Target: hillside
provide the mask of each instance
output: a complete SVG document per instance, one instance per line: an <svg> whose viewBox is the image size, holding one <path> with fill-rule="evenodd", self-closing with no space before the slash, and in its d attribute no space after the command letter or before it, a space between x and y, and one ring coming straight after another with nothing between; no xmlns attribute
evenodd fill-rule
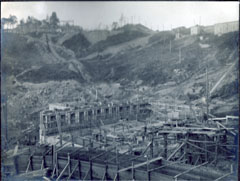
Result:
<svg viewBox="0 0 240 181"><path fill-rule="evenodd" d="M238 105L237 101L238 89L238 48L238 32L225 34L220 37L208 34L201 36L189 36L177 40L172 32L154 32L140 25L128 25L107 33L100 39L96 39L93 31L89 35L85 32L48 34L32 34L22 35L10 33L4 34L2 62L3 75L7 75L6 82L8 93L8 118L13 123L29 120L34 114L38 115L38 111L52 102L77 101L84 103L96 100L96 90L98 90L98 100L102 101L143 99L151 101L170 102L178 102L182 104L189 104L189 99L193 105L205 108L206 104L202 101L206 93L206 67L207 65L210 83L209 87L210 91L224 74L224 78L210 96L210 108L212 114L220 115L223 113L238 114Z"/></svg>

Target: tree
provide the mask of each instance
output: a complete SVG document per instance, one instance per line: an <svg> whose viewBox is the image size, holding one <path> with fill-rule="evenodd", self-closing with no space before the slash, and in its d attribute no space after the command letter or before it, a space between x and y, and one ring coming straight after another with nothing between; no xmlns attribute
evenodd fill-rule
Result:
<svg viewBox="0 0 240 181"><path fill-rule="evenodd" d="M56 12L53 12L50 18L50 24L53 28L57 28L58 24L59 24L59 20L57 16Z"/></svg>
<svg viewBox="0 0 240 181"><path fill-rule="evenodd" d="M13 15L10 15L9 17L11 26L13 27L17 22L17 17Z"/></svg>
<svg viewBox="0 0 240 181"><path fill-rule="evenodd" d="M118 28L118 23L117 22L113 22L112 25L112 30L114 30Z"/></svg>
<svg viewBox="0 0 240 181"><path fill-rule="evenodd" d="M7 25L7 29L10 28L12 28L17 22L17 17L13 15L9 15L9 18L3 18L1 19L3 27L5 25Z"/></svg>
<svg viewBox="0 0 240 181"><path fill-rule="evenodd" d="M25 25L24 19L21 19L20 22L20 29L23 33L23 29L24 23Z"/></svg>
<svg viewBox="0 0 240 181"><path fill-rule="evenodd" d="M10 23L10 19L8 18L2 18L1 21L3 27L5 30L4 26L6 25L6 29L8 30Z"/></svg>

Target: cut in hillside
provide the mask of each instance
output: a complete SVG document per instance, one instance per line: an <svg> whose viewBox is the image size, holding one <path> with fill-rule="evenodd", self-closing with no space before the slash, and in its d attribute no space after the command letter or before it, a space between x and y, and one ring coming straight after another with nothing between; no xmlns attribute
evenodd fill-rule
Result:
<svg viewBox="0 0 240 181"><path fill-rule="evenodd" d="M62 46L56 45L51 41L51 35L42 35L40 39L38 37L37 39L29 36L24 36L13 34L4 34L3 53L3 60L2 65L4 72L9 75L14 75L19 81L24 82L33 82L37 83L42 82L46 82L52 80L64 80L73 79L81 82L89 80L88 74L83 66L81 62L77 61L74 54L71 50L67 49Z"/></svg>
<svg viewBox="0 0 240 181"><path fill-rule="evenodd" d="M67 48L73 50L76 55L77 56L81 56L85 55L86 50L88 49L91 44L82 33L79 33L75 35L63 42L62 45Z"/></svg>

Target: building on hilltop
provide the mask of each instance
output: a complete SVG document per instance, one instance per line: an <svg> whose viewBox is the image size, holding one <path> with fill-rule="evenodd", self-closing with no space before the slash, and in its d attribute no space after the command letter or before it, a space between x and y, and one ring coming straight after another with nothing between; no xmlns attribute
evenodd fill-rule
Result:
<svg viewBox="0 0 240 181"><path fill-rule="evenodd" d="M203 29L204 33L210 34L214 34L214 25L209 25L211 26L204 26Z"/></svg>
<svg viewBox="0 0 240 181"><path fill-rule="evenodd" d="M231 22L219 23L214 25L214 34L219 36L226 33L237 31L239 31L239 22L237 21L233 21Z"/></svg>
<svg viewBox="0 0 240 181"><path fill-rule="evenodd" d="M198 35L203 33L203 26L197 25L190 27L190 31L191 33L189 34L194 35Z"/></svg>
<svg viewBox="0 0 240 181"><path fill-rule="evenodd" d="M180 39L190 35L190 29L189 29L185 27L181 26L182 27L179 27L172 29L172 33L173 31L175 35L175 39Z"/></svg>

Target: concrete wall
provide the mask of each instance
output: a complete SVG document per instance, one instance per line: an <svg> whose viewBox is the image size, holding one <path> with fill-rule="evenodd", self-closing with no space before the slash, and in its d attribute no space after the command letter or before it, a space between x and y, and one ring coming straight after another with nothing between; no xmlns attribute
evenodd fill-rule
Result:
<svg viewBox="0 0 240 181"><path fill-rule="evenodd" d="M142 117L146 117L149 113L149 111L145 111L146 104L139 105L129 104L124 105L111 105L99 107L82 109L72 110L66 110L52 111L49 110L40 112L40 136L43 137L43 135L53 134L58 132L57 123L57 113L61 123L62 131L66 131L70 129L76 129L81 127L84 128L91 127L95 127L104 124L116 123L120 119L127 119L131 120L136 118L141 119Z"/></svg>

